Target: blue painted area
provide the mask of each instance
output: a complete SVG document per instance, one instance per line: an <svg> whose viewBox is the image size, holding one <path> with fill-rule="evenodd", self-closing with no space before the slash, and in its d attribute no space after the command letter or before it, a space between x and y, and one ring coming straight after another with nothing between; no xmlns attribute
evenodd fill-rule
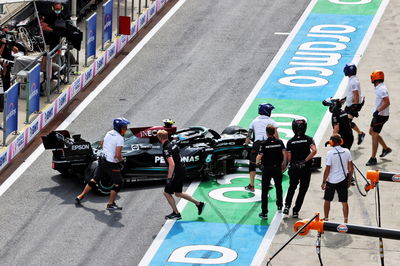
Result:
<svg viewBox="0 0 400 266"><path fill-rule="evenodd" d="M350 63L354 56L374 16L358 15L338 15L316 14L310 14L309 18L307 19L281 59L256 97L259 98L292 99L295 100L322 100L328 97L334 96L342 79L344 78L343 69L346 63ZM304 61L293 59L293 57L317 57L314 55L296 55L295 52L341 53L341 57L336 65L330 66L317 66L333 71L333 74L329 76L320 76L318 71L304 70L300 71L293 75L284 73L284 70L291 67L300 67L303 65L290 65L290 62L318 62L316 61ZM356 31L349 33L335 34L337 33L317 33L319 34L342 35L350 38L350 42L339 42L337 38L315 37L307 37L311 28L318 25L329 25L327 24L344 25L355 27ZM280 84L279 79L289 76L304 76L319 77L328 80L327 84L323 86L309 87L296 87ZM299 50L300 45L307 42L338 42L346 45L346 49L335 51L329 51ZM301 79L293 81L297 83L309 84L311 80ZM317 45L313 48L332 48L332 45ZM335 28L325 28L331 30L335 30Z"/></svg>
<svg viewBox="0 0 400 266"><path fill-rule="evenodd" d="M251 262L262 240L268 229L268 226L256 225L225 224L188 221L177 221L168 234L157 252L153 258L150 265L188 265L187 263L169 262L168 259L174 251L178 248L191 245L210 245L219 246L231 249L237 252L237 258L228 265L249 265ZM217 258L221 257L220 252L200 251L191 251L185 257L196 258ZM223 265L221 264L212 264L215 265Z"/></svg>

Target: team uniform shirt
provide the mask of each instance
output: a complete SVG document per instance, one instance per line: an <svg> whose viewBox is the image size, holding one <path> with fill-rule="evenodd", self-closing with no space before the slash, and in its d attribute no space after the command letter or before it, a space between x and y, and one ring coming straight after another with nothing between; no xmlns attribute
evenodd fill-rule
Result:
<svg viewBox="0 0 400 266"><path fill-rule="evenodd" d="M175 144L170 143L172 142L167 141L163 144L162 148L163 152L163 156L167 165L168 165L168 163L167 158L172 156L173 159L175 164L175 171L184 169L184 165L181 161L181 157L179 147Z"/></svg>
<svg viewBox="0 0 400 266"><path fill-rule="evenodd" d="M315 145L313 138L306 135L296 135L290 139L287 143L287 151L291 153L291 162L295 162L305 160L310 153L310 147L311 145ZM311 164L311 160L307 162L307 166Z"/></svg>
<svg viewBox="0 0 400 266"><path fill-rule="evenodd" d="M278 125L274 120L267 116L263 115L260 115L254 119L250 125L249 129L252 129L254 133L254 141L263 141L267 139L266 130L266 126L271 125L277 129Z"/></svg>
<svg viewBox="0 0 400 266"><path fill-rule="evenodd" d="M354 91L358 91L359 96L359 100L358 104L361 104L363 100L363 97L361 91L360 82L358 78L354 75L350 77L349 78L346 90L346 106L349 107L353 104L353 93Z"/></svg>
<svg viewBox="0 0 400 266"><path fill-rule="evenodd" d="M344 138L348 139L346 138L353 136L353 134L351 126L347 113L342 110L339 111L341 112L334 113L332 114L332 118L331 123L332 121L332 127L333 127L338 124L339 126L339 131L338 133Z"/></svg>
<svg viewBox="0 0 400 266"><path fill-rule="evenodd" d="M120 161L115 157L116 152L116 148L124 145L124 138L116 131L114 130L110 130L112 131L107 132L103 142L103 153L107 161L111 163L116 163Z"/></svg>
<svg viewBox="0 0 400 266"><path fill-rule="evenodd" d="M330 170L327 180L327 182L334 184L340 183L341 182L347 178L344 174L344 171L348 175L348 162L352 161L351 153L350 152L347 148L343 148L339 146L335 146L329 151L328 151L326 159L326 165L331 167ZM340 154L340 159L339 157Z"/></svg>
<svg viewBox="0 0 400 266"><path fill-rule="evenodd" d="M281 165L283 161L283 156L282 151L285 150L285 146L282 140L278 139L274 137L269 137L266 141L262 143L259 150L259 154L263 154L263 163L265 167L277 166L281 166Z"/></svg>
<svg viewBox="0 0 400 266"><path fill-rule="evenodd" d="M376 98L375 103L375 110L378 110L379 106L383 103L383 98L388 97L389 97L388 91L386 87L383 83L381 83L376 86L375 89ZM385 109L378 113L378 115L383 116L389 116L389 106L385 108Z"/></svg>

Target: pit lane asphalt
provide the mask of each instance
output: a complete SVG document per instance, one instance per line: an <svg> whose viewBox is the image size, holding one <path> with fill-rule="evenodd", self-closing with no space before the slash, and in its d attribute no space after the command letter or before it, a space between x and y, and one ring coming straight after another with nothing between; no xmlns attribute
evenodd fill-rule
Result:
<svg viewBox="0 0 400 266"><path fill-rule="evenodd" d="M290 32L308 4L308 1L235 1L231 0L211 1L198 1L188 0L170 20L86 109L67 129L72 133L79 133L90 142L101 139L110 126L112 119L121 115L131 120L134 126L159 125L163 118L173 118L178 126L203 125L221 131L232 119L284 41L287 36L273 34L277 32ZM76 208L72 199L82 190L82 184L73 179L63 178L50 168L51 152L46 150L0 199L0 262L4 265L137 265L165 221L162 217L171 211L162 195L163 183L136 184L123 190L118 201L125 209L121 212L110 213L104 210L106 198L89 195L83 202L82 207Z"/></svg>

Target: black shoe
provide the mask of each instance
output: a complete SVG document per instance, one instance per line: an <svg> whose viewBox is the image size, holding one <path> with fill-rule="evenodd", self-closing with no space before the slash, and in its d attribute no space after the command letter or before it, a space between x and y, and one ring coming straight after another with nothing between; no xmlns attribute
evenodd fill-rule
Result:
<svg viewBox="0 0 400 266"><path fill-rule="evenodd" d="M284 211L283 209L283 214L288 215L289 213L289 207L285 206Z"/></svg>
<svg viewBox="0 0 400 266"><path fill-rule="evenodd" d="M382 152L379 157L384 157L393 151L391 150L393 149L388 148L387 149L383 149Z"/></svg>
<svg viewBox="0 0 400 266"><path fill-rule="evenodd" d="M253 186L249 184L249 185L245 187L245 190L247 190L251 192L254 192L255 190L254 186Z"/></svg>
<svg viewBox="0 0 400 266"><path fill-rule="evenodd" d="M173 219L180 220L182 218L180 213L178 214L177 214L174 212L173 212L170 214L165 216L165 219Z"/></svg>
<svg viewBox="0 0 400 266"><path fill-rule="evenodd" d="M366 164L366 166L372 166L377 165L377 159L376 158L372 158L372 156Z"/></svg>
<svg viewBox="0 0 400 266"><path fill-rule="evenodd" d="M278 207L277 208L278 213L281 213L282 211L282 206Z"/></svg>
<svg viewBox="0 0 400 266"><path fill-rule="evenodd" d="M76 197L75 200L75 204L80 205L81 203L81 199L78 197Z"/></svg>
<svg viewBox="0 0 400 266"><path fill-rule="evenodd" d="M120 207L114 202L111 204L107 204L107 205L106 209L109 210L122 210L122 207Z"/></svg>
<svg viewBox="0 0 400 266"><path fill-rule="evenodd" d="M268 219L268 215L264 213L260 212L262 213L259 213L259 217L263 220L267 220Z"/></svg>
<svg viewBox="0 0 400 266"><path fill-rule="evenodd" d="M294 211L293 212L292 217L294 218L298 218L299 214L298 212Z"/></svg>
<svg viewBox="0 0 400 266"><path fill-rule="evenodd" d="M199 202L201 203L197 206L198 210L198 215L201 215L204 209L205 205L205 203L203 202Z"/></svg>
<svg viewBox="0 0 400 266"><path fill-rule="evenodd" d="M365 137L365 133L360 133L362 134L358 134L358 139L357 144L360 145L363 141Z"/></svg>

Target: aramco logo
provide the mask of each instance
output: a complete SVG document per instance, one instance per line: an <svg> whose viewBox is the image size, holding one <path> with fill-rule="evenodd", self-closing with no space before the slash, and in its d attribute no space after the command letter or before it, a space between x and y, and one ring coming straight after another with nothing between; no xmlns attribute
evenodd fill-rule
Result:
<svg viewBox="0 0 400 266"><path fill-rule="evenodd" d="M29 99L31 99L36 96L38 95L38 87L36 82L32 82L31 85L31 91Z"/></svg>
<svg viewBox="0 0 400 266"><path fill-rule="evenodd" d="M12 117L16 115L17 111L14 105L14 103L10 103L8 110L9 111L6 117L6 121L7 121L12 118Z"/></svg>
<svg viewBox="0 0 400 266"><path fill-rule="evenodd" d="M88 38L87 43L89 45L93 42L95 41L95 34L94 36L93 30L89 30L88 34Z"/></svg>
<svg viewBox="0 0 400 266"><path fill-rule="evenodd" d="M103 30L106 31L110 26L111 28L111 22L112 24L111 18L111 14L110 16L109 14L105 16L105 22Z"/></svg>

